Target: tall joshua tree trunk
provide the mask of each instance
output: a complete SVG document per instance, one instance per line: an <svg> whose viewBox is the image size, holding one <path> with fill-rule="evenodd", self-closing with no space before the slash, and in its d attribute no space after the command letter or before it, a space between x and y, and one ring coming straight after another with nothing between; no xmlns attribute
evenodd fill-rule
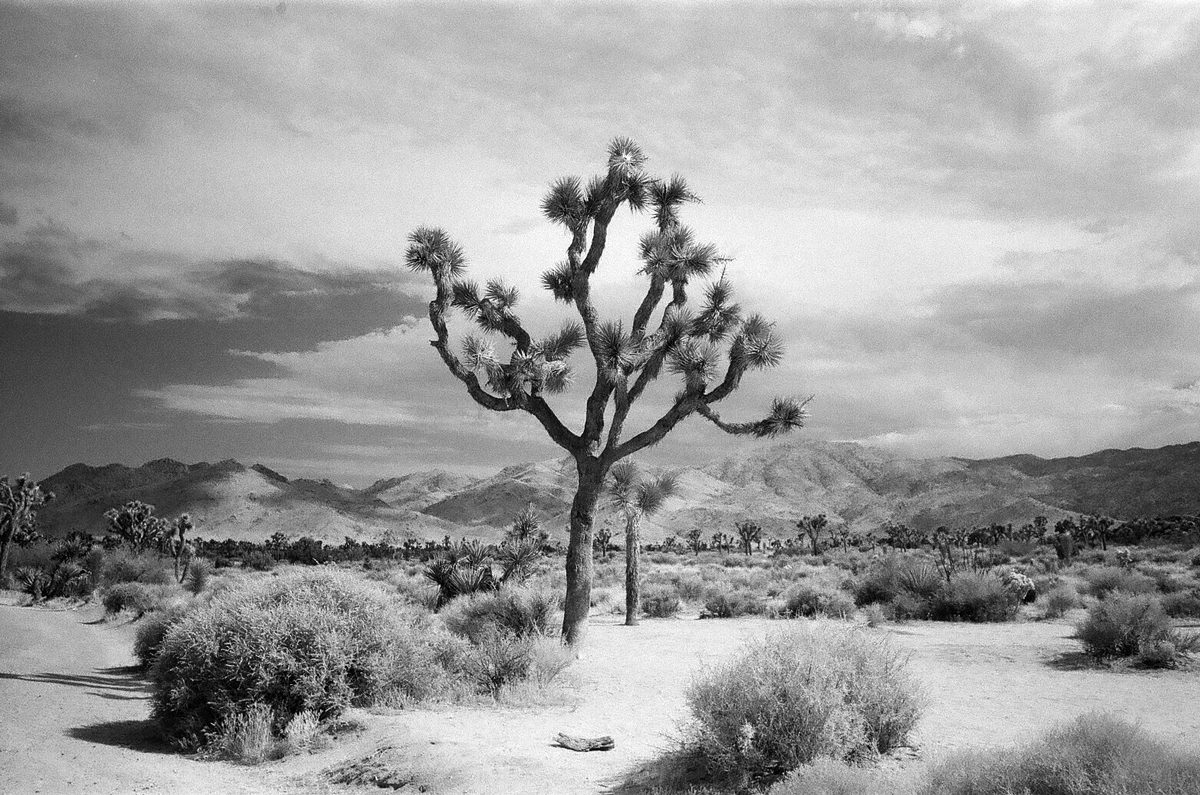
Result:
<svg viewBox="0 0 1200 795"><path fill-rule="evenodd" d="M569 540L566 563L566 592L562 635L566 643L576 646L582 641L586 631L591 602L590 597L593 569L593 533L596 508L605 474L597 461L584 458L577 463L578 483L570 514Z"/></svg>
<svg viewBox="0 0 1200 795"><path fill-rule="evenodd" d="M627 512L626 517L626 610L625 626L634 626L638 625L638 611L640 603L639 543L640 545L638 516L633 512Z"/></svg>

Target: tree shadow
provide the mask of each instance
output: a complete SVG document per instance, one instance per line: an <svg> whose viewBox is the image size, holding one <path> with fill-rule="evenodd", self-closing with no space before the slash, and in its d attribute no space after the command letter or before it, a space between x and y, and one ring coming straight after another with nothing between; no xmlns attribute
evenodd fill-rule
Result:
<svg viewBox="0 0 1200 795"><path fill-rule="evenodd" d="M163 740L153 720L124 720L98 723L67 729L65 734L78 740L148 753L163 754L174 754L177 750Z"/></svg>
<svg viewBox="0 0 1200 795"><path fill-rule="evenodd" d="M67 686L92 689L94 695L106 698L126 698L130 700L145 698L150 694L150 685L140 677L140 669L135 666L120 666L95 670L95 674L73 674L50 672L27 674L0 672L0 679Z"/></svg>

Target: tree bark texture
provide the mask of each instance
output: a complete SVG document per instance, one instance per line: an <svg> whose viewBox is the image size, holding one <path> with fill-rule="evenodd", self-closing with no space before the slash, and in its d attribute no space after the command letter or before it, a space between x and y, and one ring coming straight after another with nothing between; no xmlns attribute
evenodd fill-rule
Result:
<svg viewBox="0 0 1200 795"><path fill-rule="evenodd" d="M626 544L626 612L625 625L635 627L638 623L638 611L640 604L639 543L639 524L635 517L627 517L625 546Z"/></svg>
<svg viewBox="0 0 1200 795"><path fill-rule="evenodd" d="M566 565L566 594L562 632L563 642L576 647L581 643L586 633L588 616L590 609L590 593L593 569L593 536L595 512L604 477L604 471L596 460L585 457L578 461L578 487L572 504Z"/></svg>

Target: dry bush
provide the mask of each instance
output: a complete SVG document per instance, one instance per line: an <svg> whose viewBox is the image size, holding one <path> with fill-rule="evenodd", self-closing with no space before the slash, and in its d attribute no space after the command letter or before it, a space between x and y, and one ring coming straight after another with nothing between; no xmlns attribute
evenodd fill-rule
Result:
<svg viewBox="0 0 1200 795"><path fill-rule="evenodd" d="M861 630L829 624L817 624L809 630L777 632L747 646L733 658L700 674L686 692L693 723L688 736L715 775L727 777L738 786L780 775L824 755L842 760L869 757L903 743L919 716L921 699L903 658L886 639Z"/></svg>
<svg viewBox="0 0 1200 795"><path fill-rule="evenodd" d="M1168 615L1174 618L1200 618L1200 588L1182 592L1171 593L1163 596L1161 600L1164 609Z"/></svg>
<svg viewBox="0 0 1200 795"><path fill-rule="evenodd" d="M120 582L107 589L102 600L107 616L114 616L124 611L132 612L139 618L154 608L156 601L155 595L145 584L138 582Z"/></svg>
<svg viewBox="0 0 1200 795"><path fill-rule="evenodd" d="M803 617L809 618L822 617L844 619L852 617L855 611L855 605L853 599L843 591L823 589L809 586L795 586L784 593L785 613L792 618Z"/></svg>
<svg viewBox="0 0 1200 795"><path fill-rule="evenodd" d="M340 573L318 571L255 582L214 598L210 604L196 607L168 629L151 672L154 689L153 712L168 738L190 748L201 744L212 730L249 705L260 704L270 711L277 730L298 713L309 710L322 719L333 717L347 707L434 695L445 682L446 674L437 663L433 646L438 633L376 587Z"/></svg>
<svg viewBox="0 0 1200 795"><path fill-rule="evenodd" d="M166 564L166 560L155 553L147 552L132 553L121 550L109 552L103 556L103 562L101 572L101 585L110 586L121 583L134 582L149 584L165 584L173 582L173 574Z"/></svg>
<svg viewBox="0 0 1200 795"><path fill-rule="evenodd" d="M1081 641L1087 653L1098 659L1138 657L1140 662L1151 667L1169 667L1198 647L1198 637L1176 631L1157 597L1146 594L1127 594L1116 592L1091 607L1083 620L1077 627L1076 637Z"/></svg>
<svg viewBox="0 0 1200 795"><path fill-rule="evenodd" d="M1138 572L1116 567L1097 567L1087 570L1083 575L1086 582L1087 593L1099 599L1103 599L1116 590L1129 594L1140 594L1152 593L1158 590L1157 584L1152 578Z"/></svg>
<svg viewBox="0 0 1200 795"><path fill-rule="evenodd" d="M733 618L749 615L762 615L766 609L766 604L762 597L749 591L732 590L718 587L710 588L704 602L704 615L713 618Z"/></svg>
<svg viewBox="0 0 1200 795"><path fill-rule="evenodd" d="M557 623L558 595L540 589L520 587L508 587L492 592L475 594L453 600L439 614L449 630L477 644L494 631L521 637L552 634Z"/></svg>
<svg viewBox="0 0 1200 795"><path fill-rule="evenodd" d="M187 606L178 604L151 613L139 621L135 636L133 651L142 669L149 669L157 658L163 641L169 629L187 613Z"/></svg>
<svg viewBox="0 0 1200 795"><path fill-rule="evenodd" d="M1060 618L1068 611L1081 605L1080 598L1074 587L1067 583L1062 583L1049 590L1039 601L1042 607L1042 614L1044 618Z"/></svg>
<svg viewBox="0 0 1200 795"><path fill-rule="evenodd" d="M1019 601L999 578L990 574L961 573L956 575L931 598L930 613L933 620L980 622L1001 622L1011 620L1019 610Z"/></svg>
<svg viewBox="0 0 1200 795"><path fill-rule="evenodd" d="M1007 795L1011 793L1045 793L1049 795L1193 795L1200 791L1200 758L1172 750L1148 737L1135 726L1106 715L1088 714L1043 735L1027 745L1011 750L961 753L937 763L932 769L920 795Z"/></svg>
<svg viewBox="0 0 1200 795"><path fill-rule="evenodd" d="M674 587L668 584L647 584L642 590L640 595L641 609L645 615L658 618L670 618L675 616L681 608L681 599Z"/></svg>

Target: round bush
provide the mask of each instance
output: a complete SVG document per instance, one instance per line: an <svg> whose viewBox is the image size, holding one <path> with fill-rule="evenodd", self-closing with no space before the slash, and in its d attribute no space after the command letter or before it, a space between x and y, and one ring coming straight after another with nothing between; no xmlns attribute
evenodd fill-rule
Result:
<svg viewBox="0 0 1200 795"><path fill-rule="evenodd" d="M857 629L831 624L816 624L808 632L802 629L776 633L750 644L730 660L698 676L686 693L694 725L693 741L716 774L752 781L787 772L822 755L844 760L879 754L903 743L919 716L921 699L904 660L887 639Z"/></svg>
<svg viewBox="0 0 1200 795"><path fill-rule="evenodd" d="M847 594L841 591L823 590L807 586L798 586L788 591L785 596L786 613L792 617L814 617L847 618L855 613L855 605L853 599Z"/></svg>
<svg viewBox="0 0 1200 795"><path fill-rule="evenodd" d="M310 711L324 720L349 706L364 706L394 697L419 698L437 688L444 674L430 645L437 640L432 626L422 626L376 586L333 572L309 572L243 586L216 597L210 604L192 610L168 629L151 672L154 689L153 713L168 738L187 747L197 747L229 716L240 713L257 703L268 706L278 729L299 712Z"/></svg>
<svg viewBox="0 0 1200 795"><path fill-rule="evenodd" d="M139 582L120 582L110 587L106 592L103 598L103 604L108 615L115 615L123 611L135 612L139 617L153 609L155 600L149 589L143 584Z"/></svg>
<svg viewBox="0 0 1200 795"><path fill-rule="evenodd" d="M182 618L186 611L183 605L176 605L169 608L151 613L140 621L136 631L133 651L143 669L148 669L156 660L167 631Z"/></svg>
<svg viewBox="0 0 1200 795"><path fill-rule="evenodd" d="M1005 586L1004 582L997 577L989 574L957 574L932 599L930 613L933 620L981 622L1001 622L1011 620L1019 610L1018 596Z"/></svg>
<svg viewBox="0 0 1200 795"><path fill-rule="evenodd" d="M1172 625L1159 600L1149 594L1128 594L1113 592L1108 597L1089 608L1086 616L1077 628L1077 636L1089 654L1097 658L1129 657L1138 654L1141 649L1162 640L1170 640Z"/></svg>
<svg viewBox="0 0 1200 795"><path fill-rule="evenodd" d="M647 584L640 595L641 608L645 615L658 618L670 618L675 616L681 608L681 602L679 594L673 586L665 584Z"/></svg>

